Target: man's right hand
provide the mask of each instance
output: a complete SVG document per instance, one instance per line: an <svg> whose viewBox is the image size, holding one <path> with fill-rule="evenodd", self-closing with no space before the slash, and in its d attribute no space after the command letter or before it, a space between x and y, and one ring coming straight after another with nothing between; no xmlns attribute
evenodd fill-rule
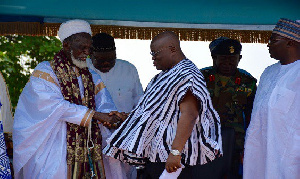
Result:
<svg viewBox="0 0 300 179"><path fill-rule="evenodd" d="M121 124L123 122L122 118L121 118L118 116L114 114L112 115L108 113L105 113L95 112L95 115L94 113L93 119L98 121L98 123L100 123L104 125L105 127L112 128L118 128Z"/></svg>

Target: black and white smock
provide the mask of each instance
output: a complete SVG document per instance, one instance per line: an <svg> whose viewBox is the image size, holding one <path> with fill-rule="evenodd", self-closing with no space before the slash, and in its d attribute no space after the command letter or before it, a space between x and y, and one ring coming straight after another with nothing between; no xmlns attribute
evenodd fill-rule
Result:
<svg viewBox="0 0 300 179"><path fill-rule="evenodd" d="M134 165L143 165L145 161L156 162L166 162L175 136L179 119L181 114L179 107L180 103L189 89L197 99L200 105L199 115L193 128L191 135L187 141L182 151L182 159L181 161L183 165L191 165L204 164L213 160L222 153L222 141L220 131L220 120L218 114L214 109L203 76L193 62L187 59L183 59L176 65L168 71L163 71L156 75L147 86L145 93L141 98L138 104L125 121L112 135L107 141L108 145L104 148L103 153L127 163Z"/></svg>

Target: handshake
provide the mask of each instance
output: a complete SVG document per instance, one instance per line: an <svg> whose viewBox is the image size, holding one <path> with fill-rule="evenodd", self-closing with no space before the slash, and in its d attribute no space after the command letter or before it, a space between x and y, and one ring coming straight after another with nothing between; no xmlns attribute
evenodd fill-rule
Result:
<svg viewBox="0 0 300 179"><path fill-rule="evenodd" d="M122 123L128 117L128 113L121 112L121 113L117 111L112 111L109 113L105 113L95 112L94 116L93 117L94 120L97 120L97 122L103 124L103 126L107 127L111 129L115 129L119 127Z"/></svg>

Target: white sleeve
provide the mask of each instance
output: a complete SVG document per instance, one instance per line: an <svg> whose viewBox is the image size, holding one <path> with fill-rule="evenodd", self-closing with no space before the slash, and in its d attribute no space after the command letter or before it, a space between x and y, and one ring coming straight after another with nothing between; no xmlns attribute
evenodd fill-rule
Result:
<svg viewBox="0 0 300 179"><path fill-rule="evenodd" d="M136 68L134 67L132 71L133 76L134 80L133 98L134 105L135 107L138 103L140 98L143 94L144 92L143 93L143 88L140 81L138 73Z"/></svg>

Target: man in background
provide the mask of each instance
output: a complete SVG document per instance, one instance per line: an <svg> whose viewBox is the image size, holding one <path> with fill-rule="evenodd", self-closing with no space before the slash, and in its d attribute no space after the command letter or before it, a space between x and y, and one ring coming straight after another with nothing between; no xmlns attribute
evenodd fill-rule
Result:
<svg viewBox="0 0 300 179"><path fill-rule="evenodd" d="M256 79L244 70L237 68L241 58L242 58L241 51L242 47L239 41L225 37L221 37L211 42L209 46L213 62L213 66L201 69L202 74L204 75L207 86L211 96L214 108L216 109L220 117L221 122L223 145L224 157L217 161L223 163L222 169L223 175L227 176L227 178L242 178L242 162L245 132L249 123L256 89Z"/></svg>
<svg viewBox="0 0 300 179"><path fill-rule="evenodd" d="M300 96L300 20L296 21L282 18L277 23L273 31L268 44L270 56L280 62L266 68L261 76L254 102L254 106L249 127L247 131L245 147L244 170L244 179L267 178L265 179L278 178L282 179L284 178L295 179L300 177Z"/></svg>
<svg viewBox="0 0 300 179"><path fill-rule="evenodd" d="M109 127L116 125L121 119L112 114L108 115L112 110L116 110L112 100L99 75L95 72L87 68L86 59L90 52L92 41L92 34L90 25L86 21L80 20L71 20L61 24L58 34L63 46L62 50L57 53L52 61L45 61L38 64L21 94L17 106L14 121L13 132L14 154L13 163L16 178L105 178L102 157L102 143L101 133L98 124L99 122Z"/></svg>
<svg viewBox="0 0 300 179"><path fill-rule="evenodd" d="M93 42L92 45L92 50L91 59L87 59L88 67L92 69L98 73L101 77L104 83L112 97L113 101L117 108L119 112L127 113L131 112L138 102L140 98L143 94L143 89L139 77L138 73L134 65L133 65L127 61L119 59L116 59L116 49L114 39L112 36L106 33L98 33L92 37ZM105 156L104 161L106 176L107 178L130 179L134 179L138 176L135 167L129 165L121 162L113 158ZM106 140L112 133L106 129L102 129L103 144L103 148L106 144Z"/></svg>

